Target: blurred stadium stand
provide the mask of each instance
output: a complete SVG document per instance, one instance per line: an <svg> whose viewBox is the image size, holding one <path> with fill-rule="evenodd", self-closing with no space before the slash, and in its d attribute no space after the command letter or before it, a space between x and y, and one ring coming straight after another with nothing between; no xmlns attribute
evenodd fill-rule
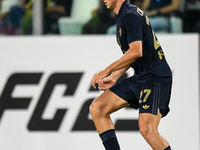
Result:
<svg viewBox="0 0 200 150"><path fill-rule="evenodd" d="M185 8L186 0L181 0L181 3L179 9L179 13L181 13L177 16L174 15L170 17L170 25L171 23L170 28L170 32L173 33L182 33L183 31L183 25L182 16L185 10Z"/></svg>
<svg viewBox="0 0 200 150"><path fill-rule="evenodd" d="M91 12L98 7L98 1L82 0L81 2L78 0L74 0L72 5L72 9L71 16L69 17L61 17L59 20L59 26L60 34L63 35L80 35L83 26L91 17ZM183 31L183 26L182 15L185 9L185 6L186 0L182 0L180 6L178 15L174 15L170 17L170 24L171 22L170 29L170 33L182 33Z"/></svg>
<svg viewBox="0 0 200 150"><path fill-rule="evenodd" d="M73 0L72 6L71 15L70 17L61 17L58 22L59 23L59 27L60 33L63 35L70 34L76 35L81 34L82 28L85 23L91 18L91 14L92 10L96 9L98 6L98 1L84 0Z"/></svg>

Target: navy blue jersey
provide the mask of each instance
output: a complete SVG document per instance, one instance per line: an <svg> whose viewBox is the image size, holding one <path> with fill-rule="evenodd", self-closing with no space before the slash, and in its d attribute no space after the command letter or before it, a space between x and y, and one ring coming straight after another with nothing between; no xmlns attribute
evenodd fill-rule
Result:
<svg viewBox="0 0 200 150"><path fill-rule="evenodd" d="M129 44L135 41L142 41L143 51L143 57L139 58L134 62L131 65L135 72L133 77L136 82L142 83L150 81L154 81L162 83L171 84L172 82L172 75L171 70L165 58L164 53L160 44L152 28L148 18L146 14L136 6L132 5L127 1L125 1L122 5L116 19L117 21L116 35L117 41L123 53L126 53L127 50L129 50Z"/></svg>

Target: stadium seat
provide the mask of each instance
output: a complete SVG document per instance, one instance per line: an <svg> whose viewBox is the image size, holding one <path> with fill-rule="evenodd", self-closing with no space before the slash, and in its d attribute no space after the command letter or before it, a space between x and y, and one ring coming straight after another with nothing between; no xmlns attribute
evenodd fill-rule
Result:
<svg viewBox="0 0 200 150"><path fill-rule="evenodd" d="M183 31L183 22L182 17L172 16L170 18L170 32L173 33L182 33ZM185 4L186 0L181 0L181 1L180 5L179 10L181 14L184 12L185 8Z"/></svg>
<svg viewBox="0 0 200 150"><path fill-rule="evenodd" d="M170 18L170 32L173 33L182 33L183 31L182 19L180 17L172 16Z"/></svg>
<svg viewBox="0 0 200 150"><path fill-rule="evenodd" d="M9 12L11 7L15 5L21 5L21 3L22 5L21 0L2 0L1 5L0 13Z"/></svg>
<svg viewBox="0 0 200 150"><path fill-rule="evenodd" d="M62 17L58 20L59 28L61 35L78 35L82 33L82 28L85 23L91 18L91 15L92 11L98 7L98 1L96 0L73 0L72 6L72 10L71 15L70 17Z"/></svg>

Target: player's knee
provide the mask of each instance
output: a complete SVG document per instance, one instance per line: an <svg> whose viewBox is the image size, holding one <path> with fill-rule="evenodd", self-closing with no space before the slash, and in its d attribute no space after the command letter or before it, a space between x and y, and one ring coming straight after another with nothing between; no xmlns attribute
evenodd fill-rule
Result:
<svg viewBox="0 0 200 150"><path fill-rule="evenodd" d="M147 136L150 130L148 128L144 127L139 127L139 130L142 136L145 137Z"/></svg>
<svg viewBox="0 0 200 150"><path fill-rule="evenodd" d="M156 128L151 126L146 125L144 126L139 126L139 129L142 136L146 139L153 137L158 135L158 132Z"/></svg>
<svg viewBox="0 0 200 150"><path fill-rule="evenodd" d="M94 103L94 101L93 101L89 108L89 109L91 116L94 112L95 114L95 107L96 107Z"/></svg>
<svg viewBox="0 0 200 150"><path fill-rule="evenodd" d="M103 116L104 115L104 111L102 105L99 101L95 100L96 101L93 101L89 108L90 113L92 116L92 118L97 117Z"/></svg>

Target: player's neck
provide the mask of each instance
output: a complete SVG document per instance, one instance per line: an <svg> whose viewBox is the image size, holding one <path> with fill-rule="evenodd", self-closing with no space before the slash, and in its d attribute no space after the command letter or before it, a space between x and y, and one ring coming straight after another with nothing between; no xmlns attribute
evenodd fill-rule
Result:
<svg viewBox="0 0 200 150"><path fill-rule="evenodd" d="M116 4L116 6L113 10L116 15L118 15L120 9L125 0L118 0Z"/></svg>

